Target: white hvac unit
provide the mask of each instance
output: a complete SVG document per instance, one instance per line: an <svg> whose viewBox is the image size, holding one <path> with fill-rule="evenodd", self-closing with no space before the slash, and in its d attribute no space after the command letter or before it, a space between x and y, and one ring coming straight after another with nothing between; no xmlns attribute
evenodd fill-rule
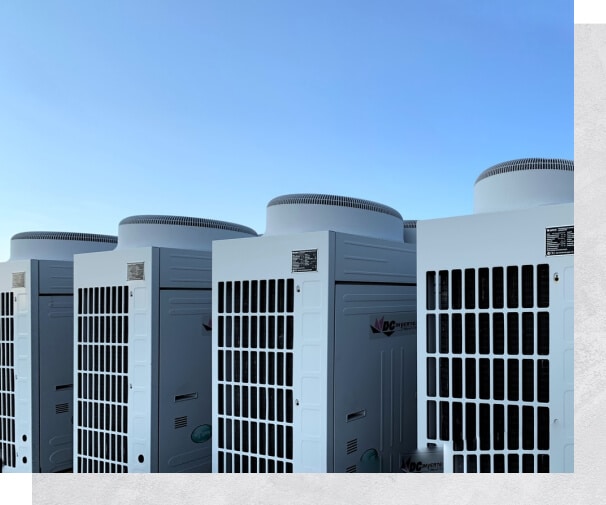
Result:
<svg viewBox="0 0 606 505"><path fill-rule="evenodd" d="M419 394L419 447L443 446L445 472L573 472L573 260L574 256L573 161L557 159L522 159L499 164L484 171L475 182L475 211L473 215L418 222L419 328L418 336L419 362L418 374Z"/></svg>
<svg viewBox="0 0 606 505"><path fill-rule="evenodd" d="M365 200L328 195L298 194L278 197L268 203L266 232L262 237L214 242L213 247L213 423L213 472L358 472L399 471L401 453L416 447L416 247L403 241L403 220L398 212L386 206Z"/></svg>
<svg viewBox="0 0 606 505"><path fill-rule="evenodd" d="M0 472L55 472L69 470L72 466L73 414L72 330L73 324L73 255L77 253L113 249L118 239L111 236L81 233L49 232L24 232L12 236L10 260L0 264Z"/></svg>
<svg viewBox="0 0 606 505"><path fill-rule="evenodd" d="M252 229L234 223L189 217L144 215L128 217L120 222L117 248L110 252L76 255L74 263L75 315L74 322L74 380L76 408L74 438L74 473L171 472L208 472L211 468L211 319L211 244L213 240L257 235Z"/></svg>

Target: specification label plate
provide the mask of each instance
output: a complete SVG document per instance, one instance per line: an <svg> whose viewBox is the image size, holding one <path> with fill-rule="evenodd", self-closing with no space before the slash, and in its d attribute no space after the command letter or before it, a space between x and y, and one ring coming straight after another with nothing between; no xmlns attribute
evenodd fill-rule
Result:
<svg viewBox="0 0 606 505"><path fill-rule="evenodd" d="M574 254L574 226L565 226L561 227L556 227L546 228L546 256Z"/></svg>

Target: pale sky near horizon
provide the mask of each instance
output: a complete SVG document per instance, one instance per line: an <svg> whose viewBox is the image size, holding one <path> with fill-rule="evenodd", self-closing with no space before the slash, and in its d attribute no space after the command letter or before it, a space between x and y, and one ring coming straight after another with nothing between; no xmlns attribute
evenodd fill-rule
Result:
<svg viewBox="0 0 606 505"><path fill-rule="evenodd" d="M503 161L526 157L573 158L574 67L573 62L573 0L435 0L431 2L333 0L329 1L244 0L91 2L21 0L0 3L0 168L1 180L0 261L8 260L11 235L25 231L69 231L117 234L119 220L135 214L164 214L211 218L239 223L264 233L266 204L274 197L290 193L328 193L373 200L397 209L405 219L427 219L472 213L474 180L484 169Z"/></svg>

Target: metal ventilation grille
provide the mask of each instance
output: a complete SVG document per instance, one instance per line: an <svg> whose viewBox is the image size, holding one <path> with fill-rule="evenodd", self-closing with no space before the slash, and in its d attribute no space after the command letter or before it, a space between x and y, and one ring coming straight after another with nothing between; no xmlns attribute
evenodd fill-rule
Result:
<svg viewBox="0 0 606 505"><path fill-rule="evenodd" d="M183 428L187 426L188 422L188 417L186 416L181 416L174 419L174 428L177 429Z"/></svg>
<svg viewBox="0 0 606 505"><path fill-rule="evenodd" d="M78 321L77 325L77 396L76 400L77 422L77 471L81 473L128 472L127 450L128 352L128 290L126 286L79 288L77 306Z"/></svg>
<svg viewBox="0 0 606 505"><path fill-rule="evenodd" d="M1 292L0 297L0 470L5 466L14 468L16 463L15 416L15 379L14 356L14 300L11 292Z"/></svg>
<svg viewBox="0 0 606 505"><path fill-rule="evenodd" d="M116 236L86 233L70 232L58 232L36 231L24 232L14 235L10 240L59 240L82 241L89 242L110 243L117 244L118 240Z"/></svg>
<svg viewBox="0 0 606 505"><path fill-rule="evenodd" d="M69 403L64 403L60 404L56 404L55 407L55 413L58 414L68 413L69 411Z"/></svg>
<svg viewBox="0 0 606 505"><path fill-rule="evenodd" d="M181 216L145 215L125 217L118 225L139 224L152 224L195 227L216 229L227 230L256 236L258 234L252 229L245 226L230 222L201 218Z"/></svg>
<svg viewBox="0 0 606 505"><path fill-rule="evenodd" d="M294 279L271 279L229 282L220 282L218 288L218 472L245 472L274 473L293 472L293 373Z"/></svg>
<svg viewBox="0 0 606 505"><path fill-rule="evenodd" d="M426 349L427 355L427 435L430 440L453 441L453 467L455 472L549 472L549 380L550 366L549 343L549 264L539 264L475 269L426 271L427 291Z"/></svg>
<svg viewBox="0 0 606 505"><path fill-rule="evenodd" d="M500 163L485 170L476 179L475 184L484 179L495 175L517 171L538 170L536 169L551 170L574 171L574 162L571 160L548 158L524 158Z"/></svg>
<svg viewBox="0 0 606 505"><path fill-rule="evenodd" d="M393 216L402 219L401 214L394 209L383 204L367 200L349 197L323 194L290 194L277 197L271 200L266 207L281 205L297 205L301 204L314 205L327 205L343 207L357 208L385 214Z"/></svg>

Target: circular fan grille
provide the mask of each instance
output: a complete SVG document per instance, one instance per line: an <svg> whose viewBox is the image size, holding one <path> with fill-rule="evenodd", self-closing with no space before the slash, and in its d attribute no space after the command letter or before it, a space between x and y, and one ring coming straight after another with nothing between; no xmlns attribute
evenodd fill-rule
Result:
<svg viewBox="0 0 606 505"><path fill-rule="evenodd" d="M495 175L517 171L536 170L555 170L574 171L574 163L570 160L550 158L524 158L500 163L485 170L479 175L475 182L476 184L482 180Z"/></svg>
<svg viewBox="0 0 606 505"><path fill-rule="evenodd" d="M318 205L328 205L344 207L357 208L387 214L401 219L402 217L399 212L392 208L382 204L371 201L343 196L319 194L291 194L277 197L271 200L266 206L269 207L279 205L305 204Z"/></svg>
<svg viewBox="0 0 606 505"><path fill-rule="evenodd" d="M178 216L148 215L139 215L125 218L119 223L120 225L131 224L154 224L167 225L184 226L205 228L226 230L253 235L256 235L256 232L250 228L234 223L215 220L202 218Z"/></svg>
<svg viewBox="0 0 606 505"><path fill-rule="evenodd" d="M24 232L13 235L12 240L22 240L26 239L31 240L61 240L78 241L91 242L112 243L116 244L118 240L116 236L97 234L70 232L59 232L37 231L31 232Z"/></svg>

